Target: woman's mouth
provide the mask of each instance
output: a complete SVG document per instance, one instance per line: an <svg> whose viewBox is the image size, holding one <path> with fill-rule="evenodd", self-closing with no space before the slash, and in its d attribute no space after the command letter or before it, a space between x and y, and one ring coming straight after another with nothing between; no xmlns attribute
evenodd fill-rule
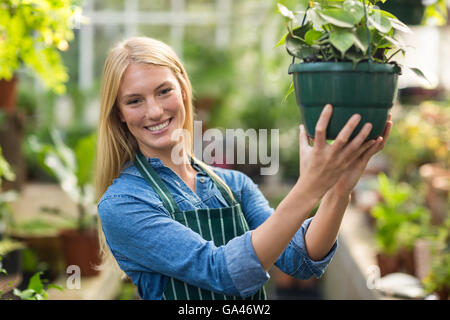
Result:
<svg viewBox="0 0 450 320"><path fill-rule="evenodd" d="M171 122L173 118L170 118L164 122L154 126L150 126L146 127L145 128L153 134L158 134L164 132Z"/></svg>

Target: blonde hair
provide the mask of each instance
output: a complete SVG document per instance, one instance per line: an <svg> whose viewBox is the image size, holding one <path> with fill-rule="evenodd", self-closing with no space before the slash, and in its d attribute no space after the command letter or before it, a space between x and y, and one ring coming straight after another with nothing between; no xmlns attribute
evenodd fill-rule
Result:
<svg viewBox="0 0 450 320"><path fill-rule="evenodd" d="M168 67L176 77L184 94L184 104L186 116L183 128L186 135L184 139L186 153L193 158L215 179L226 189L232 199L234 199L233 193L224 181L206 164L194 157L193 148L193 130L194 117L192 89L188 76L180 60L172 48L161 41L146 37L132 37L117 44L109 53L104 64L101 89L100 114L98 128L97 155L96 160L96 198L98 203L107 189L119 175L124 165L129 161L133 161L138 149L137 141L129 131L125 123L121 122L118 111L117 98L118 91L123 74L131 63L150 64ZM106 243L105 236L103 232L100 219L98 217L98 232L100 244L100 251L102 258L102 264L96 268L113 267L124 276Z"/></svg>

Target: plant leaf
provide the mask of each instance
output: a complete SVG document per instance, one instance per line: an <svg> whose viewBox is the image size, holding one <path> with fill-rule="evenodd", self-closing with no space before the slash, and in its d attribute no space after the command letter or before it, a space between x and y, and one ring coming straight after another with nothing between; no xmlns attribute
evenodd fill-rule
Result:
<svg viewBox="0 0 450 320"><path fill-rule="evenodd" d="M287 92L282 101L282 104L284 104L288 97L293 91L294 93L294 85L292 80L291 83Z"/></svg>
<svg viewBox="0 0 450 320"><path fill-rule="evenodd" d="M416 68L407 67L412 71L413 71L416 75L425 80L431 85L432 85L431 83L420 69Z"/></svg>
<svg viewBox="0 0 450 320"><path fill-rule="evenodd" d="M364 16L364 7L362 3L358 1L350 0L345 0L343 4L343 9L354 17L355 24L361 21L361 20Z"/></svg>
<svg viewBox="0 0 450 320"><path fill-rule="evenodd" d="M323 34L322 32L315 30L309 30L305 35L305 42L310 45L313 45L315 41L317 41Z"/></svg>
<svg viewBox="0 0 450 320"><path fill-rule="evenodd" d="M283 5L279 3L277 3L278 10L283 16L289 20L293 20L294 19L294 15L293 12Z"/></svg>
<svg viewBox="0 0 450 320"><path fill-rule="evenodd" d="M355 40L355 44L365 55L366 53L369 45L369 41L366 28L365 26L359 26L354 34Z"/></svg>
<svg viewBox="0 0 450 320"><path fill-rule="evenodd" d="M343 57L345 53L354 43L355 38L352 32L348 30L342 29L335 29L330 35L330 39L331 44L341 52L341 53Z"/></svg>
<svg viewBox="0 0 450 320"><path fill-rule="evenodd" d="M341 9L335 8L328 8L330 9L325 9L318 11L319 15L330 24L343 28L351 28L360 21L356 17L349 13Z"/></svg>
<svg viewBox="0 0 450 320"><path fill-rule="evenodd" d="M391 30L392 26L390 20L381 14L373 13L373 14L368 16L369 23L375 27L376 29L382 33L387 33Z"/></svg>
<svg viewBox="0 0 450 320"><path fill-rule="evenodd" d="M275 46L274 48L278 47L284 44L285 44L286 37L288 36L289 32L287 32L280 40Z"/></svg>
<svg viewBox="0 0 450 320"><path fill-rule="evenodd" d="M36 272L31 278L28 285L28 289L31 289L38 293L40 293L44 288L43 284L40 278L42 272Z"/></svg>

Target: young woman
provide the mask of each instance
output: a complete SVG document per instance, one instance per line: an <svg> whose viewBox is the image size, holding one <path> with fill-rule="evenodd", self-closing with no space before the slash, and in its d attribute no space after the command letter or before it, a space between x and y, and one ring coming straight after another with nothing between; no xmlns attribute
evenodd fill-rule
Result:
<svg viewBox="0 0 450 320"><path fill-rule="evenodd" d="M331 145L326 142L325 133L332 111L331 104L325 107L317 124L313 146L308 141L304 128L300 125L300 176L296 184L275 210L271 208L256 184L247 176L237 171L210 167L193 156L193 109L191 84L184 68L173 50L164 43L150 38L136 37L122 42L111 50L105 62L101 95L101 109L98 132L98 145L96 178L100 234L105 263L115 261L136 286L142 299L265 299L264 283L269 279L268 271L274 264L286 273L297 278L321 277L337 248L337 237L342 218L350 199L350 194L363 172L370 158L384 146L393 122L388 121L383 138L364 142L372 127L367 123L358 135L349 142L349 137L360 120L358 114L352 117ZM320 199L320 205L314 218L307 218ZM183 135L175 134L182 129Z"/></svg>

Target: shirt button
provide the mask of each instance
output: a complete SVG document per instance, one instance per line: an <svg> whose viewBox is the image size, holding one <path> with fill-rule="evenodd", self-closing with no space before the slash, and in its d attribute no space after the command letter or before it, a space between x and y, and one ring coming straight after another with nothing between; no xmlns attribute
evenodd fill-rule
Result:
<svg viewBox="0 0 450 320"><path fill-rule="evenodd" d="M202 183L204 183L206 181L204 177L201 177L199 181Z"/></svg>

